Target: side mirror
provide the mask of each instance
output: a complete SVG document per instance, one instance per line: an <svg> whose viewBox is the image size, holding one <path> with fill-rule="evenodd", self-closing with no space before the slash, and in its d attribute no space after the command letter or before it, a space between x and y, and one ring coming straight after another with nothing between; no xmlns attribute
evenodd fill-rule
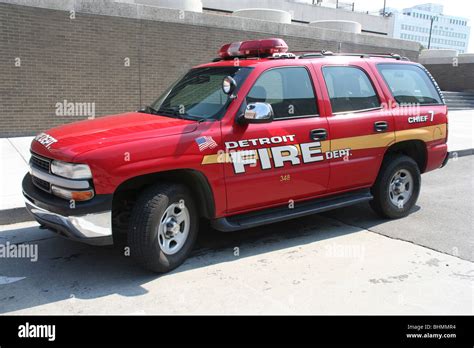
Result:
<svg viewBox="0 0 474 348"><path fill-rule="evenodd" d="M233 96L233 92L234 92L237 86L237 84L235 80L230 76L228 76L224 78L222 84L222 89L225 94L230 96L231 97Z"/></svg>
<svg viewBox="0 0 474 348"><path fill-rule="evenodd" d="M249 123L268 123L273 121L274 113L271 105L267 103L258 102L248 104L244 113L244 122Z"/></svg>

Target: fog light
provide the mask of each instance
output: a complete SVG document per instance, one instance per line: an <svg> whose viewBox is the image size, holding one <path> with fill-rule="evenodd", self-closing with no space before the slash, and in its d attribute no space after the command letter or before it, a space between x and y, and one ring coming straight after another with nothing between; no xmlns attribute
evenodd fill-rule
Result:
<svg viewBox="0 0 474 348"><path fill-rule="evenodd" d="M52 185L51 190L53 194L57 196L68 200L81 201L86 201L92 199L94 196L94 191L92 190L78 191L73 191Z"/></svg>

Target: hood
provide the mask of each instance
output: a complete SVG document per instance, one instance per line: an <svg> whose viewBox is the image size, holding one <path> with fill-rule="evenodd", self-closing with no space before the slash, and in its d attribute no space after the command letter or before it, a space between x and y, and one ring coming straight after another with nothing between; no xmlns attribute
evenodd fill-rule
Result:
<svg viewBox="0 0 474 348"><path fill-rule="evenodd" d="M168 117L136 112L131 112L122 114L102 117L92 120L87 120L56 127L42 133L32 143L31 147L32 151L44 156L67 161L72 159L76 156L87 151L117 144L151 138L156 138L179 134L183 134L193 132L197 127L197 121L179 119Z"/></svg>

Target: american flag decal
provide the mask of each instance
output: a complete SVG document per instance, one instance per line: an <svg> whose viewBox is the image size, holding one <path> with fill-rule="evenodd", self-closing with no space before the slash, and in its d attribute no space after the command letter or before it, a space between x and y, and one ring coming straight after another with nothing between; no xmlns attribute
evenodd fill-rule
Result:
<svg viewBox="0 0 474 348"><path fill-rule="evenodd" d="M217 143L215 142L211 136L203 136L201 137L195 139L195 140L199 147L199 150L202 151L208 148L212 149L216 147L217 147Z"/></svg>

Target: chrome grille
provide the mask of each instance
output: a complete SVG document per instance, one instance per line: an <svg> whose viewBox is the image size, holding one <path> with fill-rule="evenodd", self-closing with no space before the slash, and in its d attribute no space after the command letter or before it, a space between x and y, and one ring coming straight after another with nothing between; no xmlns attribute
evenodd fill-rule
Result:
<svg viewBox="0 0 474 348"><path fill-rule="evenodd" d="M30 160L30 164L31 168L34 168L41 171L48 173L50 172L50 164L51 160L48 159L37 155L33 153L32 152ZM31 177L32 181L33 184L38 188L49 193L51 192L51 186L49 182L32 175Z"/></svg>
<svg viewBox="0 0 474 348"><path fill-rule="evenodd" d="M34 154L33 153L30 159L30 164L35 167L44 171L49 172L50 172L50 160L46 159L47 158L40 157Z"/></svg>

